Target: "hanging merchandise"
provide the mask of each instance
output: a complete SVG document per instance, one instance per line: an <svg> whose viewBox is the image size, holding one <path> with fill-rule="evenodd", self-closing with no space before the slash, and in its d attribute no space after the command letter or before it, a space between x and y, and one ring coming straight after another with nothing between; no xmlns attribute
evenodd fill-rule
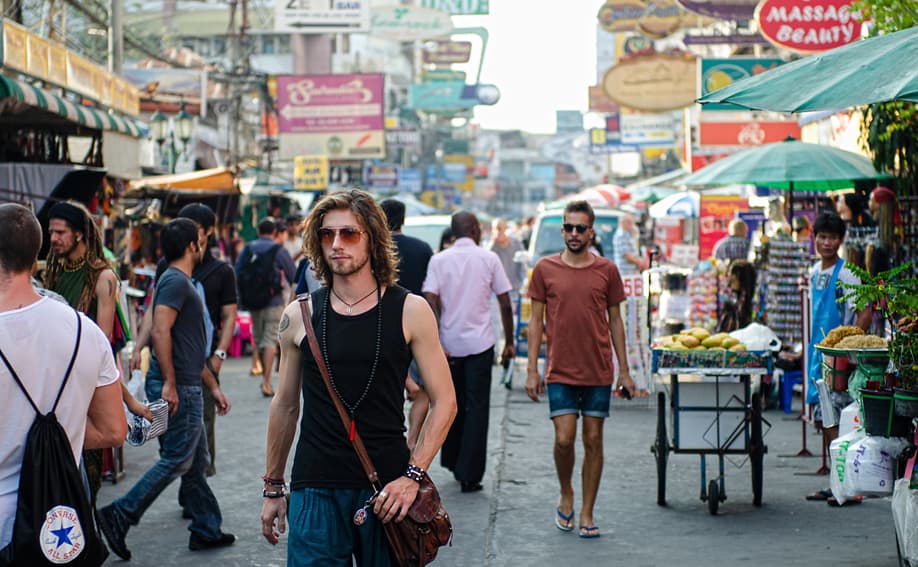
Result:
<svg viewBox="0 0 918 567"><path fill-rule="evenodd" d="M802 344L802 309L800 293L800 286L811 264L809 252L804 245L785 238L774 237L768 243L767 257L765 261L766 319L769 327L774 330L784 344L791 345Z"/></svg>
<svg viewBox="0 0 918 567"><path fill-rule="evenodd" d="M688 326L709 329L714 329L717 323L718 313L718 306L722 304L722 299L719 292L726 289L726 283L718 263L708 260L700 262L688 279L688 295L690 303L690 309L688 317Z"/></svg>

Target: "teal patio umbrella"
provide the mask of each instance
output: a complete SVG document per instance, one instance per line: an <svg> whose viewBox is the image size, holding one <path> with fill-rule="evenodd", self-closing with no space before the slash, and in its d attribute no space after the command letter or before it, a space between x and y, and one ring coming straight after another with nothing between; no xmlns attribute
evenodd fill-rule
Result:
<svg viewBox="0 0 918 567"><path fill-rule="evenodd" d="M698 103L727 103L750 109L786 112L800 112L841 109L868 104L891 101L907 101L918 102L918 26L908 29L859 41L825 52L782 65L763 73L744 79L699 98Z"/></svg>
<svg viewBox="0 0 918 567"><path fill-rule="evenodd" d="M891 176L877 171L867 158L853 153L822 145L805 143L790 138L786 141L768 144L741 151L708 165L682 180L683 185L696 187L735 184L751 184L788 190L789 208L789 221L792 217L793 191L821 192L851 187L856 180L884 179Z"/></svg>

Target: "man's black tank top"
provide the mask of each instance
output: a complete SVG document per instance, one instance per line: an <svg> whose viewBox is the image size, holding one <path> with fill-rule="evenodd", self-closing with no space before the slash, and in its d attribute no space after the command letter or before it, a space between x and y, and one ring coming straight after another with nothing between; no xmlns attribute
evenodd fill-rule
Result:
<svg viewBox="0 0 918 567"><path fill-rule="evenodd" d="M402 475L410 457L405 438L404 413L404 386L411 358L410 350L405 341L403 327L403 311L407 289L392 285L382 297L382 331L379 362L373 382L366 396L356 409L356 427L384 484ZM301 342L303 410L299 437L292 469L291 488L369 488L369 482L362 468L324 383L309 347L306 337ZM323 344L322 317L327 316L327 355L332 377L343 399L353 406L366 388L376 351L378 311L376 307L359 315L347 316L336 313L330 305L325 309L329 288L323 288L312 293L313 324L321 350Z"/></svg>

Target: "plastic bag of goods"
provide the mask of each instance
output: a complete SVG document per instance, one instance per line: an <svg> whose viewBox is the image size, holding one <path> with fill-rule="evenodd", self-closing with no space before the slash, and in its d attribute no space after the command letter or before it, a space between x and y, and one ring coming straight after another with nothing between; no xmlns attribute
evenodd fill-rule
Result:
<svg viewBox="0 0 918 567"><path fill-rule="evenodd" d="M895 474L896 458L908 444L906 440L901 438L888 438L876 436L868 436L849 444L845 459L846 475L844 479L845 491L856 495L879 495L892 493Z"/></svg>
<svg viewBox="0 0 918 567"><path fill-rule="evenodd" d="M839 418L839 436L843 436L853 431L862 427L862 425L859 408L857 402L853 402L843 409Z"/></svg>
<svg viewBox="0 0 918 567"><path fill-rule="evenodd" d="M754 351L763 351L768 350L776 352L780 351L782 343L776 334L767 326L757 323L753 323L741 329L731 332L730 336L738 340L746 346L747 350Z"/></svg>
<svg viewBox="0 0 918 567"><path fill-rule="evenodd" d="M895 481L892 499L892 511L902 558L914 564L918 561L918 490L910 489L908 478L902 478Z"/></svg>
<svg viewBox="0 0 918 567"><path fill-rule="evenodd" d="M848 474L847 456L850 446L854 443L867 436L862 430L855 430L844 436L840 436L831 443L829 448L830 470L830 484L833 496L837 499L838 503L841 504L857 495L850 490L846 482Z"/></svg>

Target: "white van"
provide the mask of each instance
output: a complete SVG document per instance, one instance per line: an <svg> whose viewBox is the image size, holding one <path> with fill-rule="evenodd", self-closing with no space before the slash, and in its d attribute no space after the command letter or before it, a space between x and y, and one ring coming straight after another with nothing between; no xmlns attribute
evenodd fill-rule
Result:
<svg viewBox="0 0 918 567"><path fill-rule="evenodd" d="M542 211L538 216L534 225L528 253L529 267L533 266L542 257L559 253L564 250L565 246L561 228L563 223L563 208ZM619 224L619 218L625 213L615 210L594 208L595 218L593 227L600 245L602 255L610 260L613 256L613 235Z"/></svg>

